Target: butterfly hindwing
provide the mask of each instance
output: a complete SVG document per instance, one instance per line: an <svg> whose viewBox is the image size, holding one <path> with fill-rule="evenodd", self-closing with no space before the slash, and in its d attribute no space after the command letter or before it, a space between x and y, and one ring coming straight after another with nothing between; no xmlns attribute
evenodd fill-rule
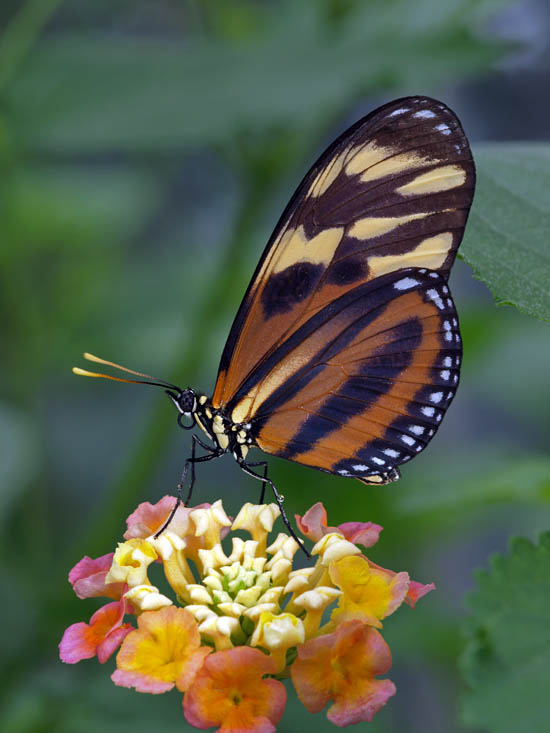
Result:
<svg viewBox="0 0 550 733"><path fill-rule="evenodd" d="M455 393L459 376L461 345L455 308L443 276L421 268L388 274L348 292L317 313L285 342L250 376L228 407L242 419L251 423L259 447L266 452L343 476L368 477L387 473L422 450L433 436Z"/></svg>
<svg viewBox="0 0 550 733"><path fill-rule="evenodd" d="M385 105L357 123L328 148L302 181L282 216L267 246L236 317L223 353L213 399L214 408L230 405L244 383L287 340L317 313L339 298L366 283L393 272L412 267L430 269L446 280L462 236L473 194L475 171L467 139L455 114L441 103L424 97L409 97Z"/></svg>

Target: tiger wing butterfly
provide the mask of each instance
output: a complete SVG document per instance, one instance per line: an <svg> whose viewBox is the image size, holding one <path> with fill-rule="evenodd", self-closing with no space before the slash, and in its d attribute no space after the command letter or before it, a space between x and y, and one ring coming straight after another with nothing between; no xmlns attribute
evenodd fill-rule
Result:
<svg viewBox="0 0 550 733"><path fill-rule="evenodd" d="M459 377L461 346L457 316L446 282L465 228L474 190L475 170L468 142L456 115L442 103L426 97L408 97L388 103L356 123L326 150L304 178L281 217L259 263L234 322L221 359L212 405L237 425L245 425L257 445L266 452L340 475L355 477L367 483L385 483L399 477L397 466L427 447L455 393Z"/></svg>

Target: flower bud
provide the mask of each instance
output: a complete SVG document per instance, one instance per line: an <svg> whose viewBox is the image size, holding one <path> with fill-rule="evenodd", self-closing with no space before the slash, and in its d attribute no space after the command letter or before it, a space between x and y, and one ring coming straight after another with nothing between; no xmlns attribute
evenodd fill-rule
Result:
<svg viewBox="0 0 550 733"><path fill-rule="evenodd" d="M138 585L150 585L147 575L147 568L157 557L157 553L153 546L146 540L135 538L118 544L114 554L111 567L106 577L106 583L121 582L128 584L130 587Z"/></svg>
<svg viewBox="0 0 550 733"><path fill-rule="evenodd" d="M135 610L142 611L152 611L157 610L163 607L173 605L172 601L167 597L159 592L154 586L144 585L139 585L130 589L124 596L132 605Z"/></svg>
<svg viewBox="0 0 550 733"><path fill-rule="evenodd" d="M269 650L276 661L278 671L282 671L286 665L286 650L304 642L305 638L304 626L301 620L291 613L283 613L276 615L270 612L263 612L258 618L255 630L250 641L250 646L260 646Z"/></svg>

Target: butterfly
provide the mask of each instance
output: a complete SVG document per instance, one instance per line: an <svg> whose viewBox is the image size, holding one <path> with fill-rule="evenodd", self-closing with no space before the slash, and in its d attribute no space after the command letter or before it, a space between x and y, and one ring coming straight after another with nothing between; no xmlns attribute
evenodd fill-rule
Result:
<svg viewBox="0 0 550 733"><path fill-rule="evenodd" d="M456 115L443 103L420 95L391 101L358 121L329 146L304 177L279 220L259 262L231 328L222 356L212 397L190 388L182 389L161 380L146 382L164 387L177 409L180 427L202 429L210 444L195 435L186 468L191 468L193 485L195 464L230 452L244 471L268 484L266 461L247 462L249 449L256 446L266 453L368 484L386 484L399 478L399 467L424 450L435 434L455 394L459 380L462 347L457 315L447 280L464 231L474 192L475 168L467 138ZM152 380L149 376L87 354L88 358ZM93 376L107 376L75 368L77 373ZM197 457L195 447L201 446L207 453Z"/></svg>

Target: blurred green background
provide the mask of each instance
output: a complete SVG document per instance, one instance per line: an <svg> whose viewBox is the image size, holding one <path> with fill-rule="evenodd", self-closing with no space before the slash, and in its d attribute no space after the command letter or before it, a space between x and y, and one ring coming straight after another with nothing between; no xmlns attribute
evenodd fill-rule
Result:
<svg viewBox="0 0 550 733"><path fill-rule="evenodd" d="M70 371L84 350L207 392L213 388L219 356L237 306L275 221L300 178L326 144L348 125L381 103L409 93L438 96L456 110L474 146L482 140L534 140L548 137L548 18L545 0L512 3L501 0L271 0L27 0L4 0L0 7L1 291L3 338L0 420L3 613L1 730L8 733L187 730L178 695L145 696L111 685L112 659L103 668L94 660L71 667L58 662L57 644L66 625L88 619L101 602L76 600L66 580L67 572L82 556L111 552L137 502L172 493L189 448L189 435L177 429L173 406L156 390L76 378ZM463 328L465 356L461 388L439 434L396 484L377 490L271 458L270 468L291 515L322 499L332 523L370 519L386 527L372 560L438 586L413 612L406 608L385 622L384 635L392 649L398 694L370 727L371 731L462 731L457 705L463 686L457 669L464 595L474 586L472 572L515 533L531 537L550 525L550 480L542 457L549 447L548 370L550 351L547 326L509 307L497 308L488 292L459 261L451 281ZM258 492L229 457L201 467L196 501L223 499L229 514ZM279 731L315 724L319 731L334 730L322 714L314 718L290 701Z"/></svg>

